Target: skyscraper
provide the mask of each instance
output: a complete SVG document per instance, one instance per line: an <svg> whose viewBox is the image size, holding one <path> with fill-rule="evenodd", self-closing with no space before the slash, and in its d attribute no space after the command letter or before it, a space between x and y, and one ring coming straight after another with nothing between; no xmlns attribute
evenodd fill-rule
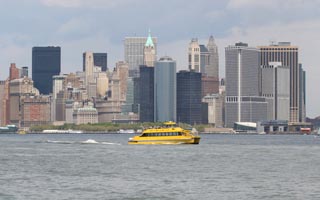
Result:
<svg viewBox="0 0 320 200"><path fill-rule="evenodd" d="M265 65L261 66L261 96L266 98L266 100L268 103L268 120L289 120L290 106L290 94L289 90L290 86L290 70L288 66L282 66L282 62L269 62L269 65L265 66Z"/></svg>
<svg viewBox="0 0 320 200"><path fill-rule="evenodd" d="M131 112L133 112L134 96L134 92L133 94L134 88L134 78L132 77L128 77L127 80L127 88L126 99L126 103L122 106L121 111L122 113L127 114Z"/></svg>
<svg viewBox="0 0 320 200"><path fill-rule="evenodd" d="M269 62L281 62L283 66L290 66L290 122L299 122L300 110L299 105L300 107L300 72L298 64L298 46L292 46L290 42L280 42L277 44L273 44L269 46L263 46L257 47L261 50L260 65L268 65Z"/></svg>
<svg viewBox="0 0 320 200"><path fill-rule="evenodd" d="M139 96L140 112L140 121L143 122L153 122L154 120L154 67L140 66Z"/></svg>
<svg viewBox="0 0 320 200"><path fill-rule="evenodd" d="M202 74L203 75L207 75L206 67L207 68L209 66L210 62L209 64L210 58L210 53L205 45L200 44L199 46L200 48L200 71Z"/></svg>
<svg viewBox="0 0 320 200"><path fill-rule="evenodd" d="M188 56L189 70L193 70L197 72L201 72L203 76L213 77L217 79L219 79L219 61L218 48L214 41L214 40L213 36L210 36L207 46L206 46L202 44L199 45L198 40L197 38L193 38L190 43L189 45L188 52Z"/></svg>
<svg viewBox="0 0 320 200"><path fill-rule="evenodd" d="M151 34L149 29L149 34L146 42L144 48L144 65L148 66L149 67L154 67L156 60L156 55L155 46L152 39Z"/></svg>
<svg viewBox="0 0 320 200"><path fill-rule="evenodd" d="M170 121L176 121L176 63L171 57L166 56L159 59L156 63L154 71L154 120L159 122Z"/></svg>
<svg viewBox="0 0 320 200"><path fill-rule="evenodd" d="M114 71L114 73L116 72L118 74L120 82L120 101L123 103L127 102L126 101L127 88L128 70L128 64L122 61L120 61L116 63L116 67Z"/></svg>
<svg viewBox="0 0 320 200"><path fill-rule="evenodd" d="M88 85L88 83L93 81L94 66L94 62L93 53L91 52L85 52L84 54L85 60L84 58L85 62L84 68L85 76L85 84Z"/></svg>
<svg viewBox="0 0 320 200"><path fill-rule="evenodd" d="M144 65L144 55L145 45L148 39L147 37L126 37L124 40L124 50L125 62L128 63L129 69L129 76L134 76L138 74L139 68L140 65ZM153 37L152 40L154 47L155 55L157 55L157 38Z"/></svg>
<svg viewBox="0 0 320 200"><path fill-rule="evenodd" d="M41 94L48 94L52 92L52 77L55 75L59 75L61 70L61 48L59 47L33 47L32 50L32 79L34 82L34 86L38 89Z"/></svg>
<svg viewBox="0 0 320 200"><path fill-rule="evenodd" d="M226 90L225 121L226 127L233 127L234 122L256 122L260 120L267 120L267 103L263 97L259 97L259 63L260 57L259 50L256 48L248 47L248 45L244 43L238 43L234 46L229 46L225 48L226 66L226 76L225 80Z"/></svg>
<svg viewBox="0 0 320 200"><path fill-rule="evenodd" d="M52 121L64 121L64 116L62 116L62 113L65 109L64 102L65 98L64 91L64 83L66 76L64 75L56 75L54 76L53 77L53 91L52 96L51 117ZM60 104L58 103L61 102ZM59 94L60 92L60 96Z"/></svg>
<svg viewBox="0 0 320 200"><path fill-rule="evenodd" d="M107 53L93 53L93 60L94 66L96 66L101 67L101 71L107 71L108 67L107 69ZM86 55L85 57L86 53L83 53L83 71L85 71Z"/></svg>
<svg viewBox="0 0 320 200"><path fill-rule="evenodd" d="M188 63L189 70L191 70L197 72L201 72L200 63L200 47L197 38L193 38L189 44L188 53Z"/></svg>
<svg viewBox="0 0 320 200"><path fill-rule="evenodd" d="M94 62L93 53L91 52L87 52L83 53L85 54L85 85L87 90L88 96L89 98L96 97L96 84L94 74Z"/></svg>
<svg viewBox="0 0 320 200"><path fill-rule="evenodd" d="M177 73L177 121L180 122L187 123L192 125L194 124L198 124L202 122L201 113L202 109L201 94L201 73L196 72L192 71L181 71Z"/></svg>
<svg viewBox="0 0 320 200"><path fill-rule="evenodd" d="M209 52L209 62L207 66L206 64L205 71L205 72L208 76L218 78L219 80L219 59L218 48L216 44L215 43L213 36L210 36L207 46L207 48Z"/></svg>
<svg viewBox="0 0 320 200"><path fill-rule="evenodd" d="M300 104L299 109L299 121L301 122L305 122L306 120L306 71L303 70L302 64L299 64L300 78L300 91L299 100Z"/></svg>

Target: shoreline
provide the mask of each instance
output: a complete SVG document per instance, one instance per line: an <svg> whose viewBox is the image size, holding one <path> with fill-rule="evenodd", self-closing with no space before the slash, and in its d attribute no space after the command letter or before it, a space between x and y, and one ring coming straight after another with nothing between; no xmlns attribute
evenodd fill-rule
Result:
<svg viewBox="0 0 320 200"><path fill-rule="evenodd" d="M34 132L27 132L23 134L15 133L1 133L4 134L14 134L23 135L28 134L41 135L39 134L48 135L60 135L58 134L65 135L72 135L91 134L106 134L106 135L110 134L129 135L138 135L142 133L122 133L114 132L96 131L90 131L92 132L87 131L83 131L83 133L58 133L60 132L55 133L51 132L52 133ZM297 132L276 133L261 134L257 133L239 133L221 132L199 132L199 135L311 135L318 136L318 134L316 133L305 134Z"/></svg>

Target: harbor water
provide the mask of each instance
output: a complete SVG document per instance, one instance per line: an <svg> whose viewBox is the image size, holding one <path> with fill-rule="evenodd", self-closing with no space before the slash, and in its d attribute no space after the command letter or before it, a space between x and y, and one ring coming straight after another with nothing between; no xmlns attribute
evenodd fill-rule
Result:
<svg viewBox="0 0 320 200"><path fill-rule="evenodd" d="M131 134L37 134L24 135L10 134L0 134L0 199L10 200L43 199L121 199L139 200L144 199L175 200L195 199L199 200L210 199L269 199L320 199L320 137L311 135L201 135L200 145L127 145L127 141Z"/></svg>

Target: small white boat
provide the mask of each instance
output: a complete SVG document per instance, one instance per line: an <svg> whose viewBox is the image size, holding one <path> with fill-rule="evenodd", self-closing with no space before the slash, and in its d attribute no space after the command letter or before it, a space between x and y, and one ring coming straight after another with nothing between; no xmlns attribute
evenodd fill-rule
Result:
<svg viewBox="0 0 320 200"><path fill-rule="evenodd" d="M129 134L133 134L136 132L132 129L121 129L116 133L124 133Z"/></svg>

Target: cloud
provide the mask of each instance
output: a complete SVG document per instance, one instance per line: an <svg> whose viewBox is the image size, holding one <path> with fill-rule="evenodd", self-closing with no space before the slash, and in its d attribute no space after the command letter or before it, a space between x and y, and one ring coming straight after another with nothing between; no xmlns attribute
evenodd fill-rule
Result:
<svg viewBox="0 0 320 200"><path fill-rule="evenodd" d="M112 0L89 0L91 1L85 0L40 0L40 2L47 6L53 6L70 8L85 7L91 7L98 8L102 6L104 6L104 8L108 8L113 7L120 5L124 5L128 3L133 2L134 0L116 0L118 1ZM139 1L140 0L136 0L135 1Z"/></svg>
<svg viewBox="0 0 320 200"><path fill-rule="evenodd" d="M78 38L86 37L90 36L95 35L97 31L95 28L95 24L96 24L94 20L90 18L82 17L74 17L76 18L72 18L59 26L56 32L61 38L65 39L74 40Z"/></svg>
<svg viewBox="0 0 320 200"><path fill-rule="evenodd" d="M251 9L253 7L265 7L263 8L270 7L275 7L277 3L278 0L259 1L255 0L230 0L227 5L227 8L230 9L243 9L243 8L247 9Z"/></svg>
<svg viewBox="0 0 320 200"><path fill-rule="evenodd" d="M270 0L266 1L254 0L230 0L227 5L228 10L229 9L250 9L255 8L255 9L259 8L263 8L264 9L259 11L261 11L271 9L282 10L282 11L290 9L300 9L301 12L302 10L308 8L308 9L312 8L317 9L317 7L320 3L320 0L307 0L309 1L303 0Z"/></svg>

